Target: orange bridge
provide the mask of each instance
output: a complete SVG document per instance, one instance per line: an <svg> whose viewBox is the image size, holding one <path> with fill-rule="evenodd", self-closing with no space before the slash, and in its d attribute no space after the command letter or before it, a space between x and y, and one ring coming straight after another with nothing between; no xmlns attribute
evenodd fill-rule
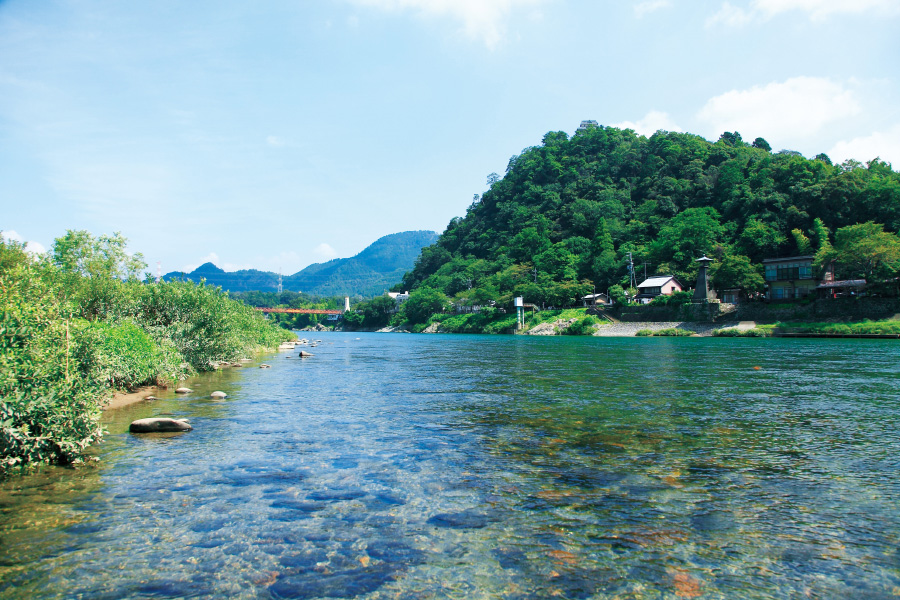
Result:
<svg viewBox="0 0 900 600"><path fill-rule="evenodd" d="M279 308L255 307L253 308L264 313L302 314L313 314L336 315L341 315L345 312L342 310L308 309Z"/></svg>

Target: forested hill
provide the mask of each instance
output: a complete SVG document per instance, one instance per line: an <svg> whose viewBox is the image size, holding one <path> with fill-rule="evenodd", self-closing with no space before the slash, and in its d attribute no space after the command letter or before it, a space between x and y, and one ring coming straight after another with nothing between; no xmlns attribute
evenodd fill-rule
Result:
<svg viewBox="0 0 900 600"><path fill-rule="evenodd" d="M548 132L540 146L530 147L510 160L505 177L489 176L489 190L471 204L465 217L453 219L436 244L424 249L414 269L404 277L403 289L434 288L462 302L509 301L512 295L524 295L527 302L561 303L593 287L599 292L615 284L628 285L626 253L632 253L639 284L645 273L674 274L690 285L697 275L694 260L705 253L716 259L713 275L718 275L717 286L762 287L760 260L771 258L827 251L840 228L871 221L894 233L900 228L900 175L878 158L866 164L850 161L835 166L824 153L810 160L793 151L772 152L764 138L747 144L738 133L726 133L714 144L695 134L659 132L647 139L629 130L601 126L578 131L571 139L565 132ZM881 230L871 225L869 233Z"/></svg>
<svg viewBox="0 0 900 600"><path fill-rule="evenodd" d="M343 258L311 265L292 275L283 277L283 288L315 296L347 295L368 297L381 294L401 280L403 274L411 269L422 248L431 244L437 239L437 233L430 231L407 231L382 237L352 258ZM189 273L173 272L165 275L164 279L182 278L197 281L204 277L208 284L219 286L228 291L277 291L278 274L266 271L246 270L227 272L210 263L206 263Z"/></svg>

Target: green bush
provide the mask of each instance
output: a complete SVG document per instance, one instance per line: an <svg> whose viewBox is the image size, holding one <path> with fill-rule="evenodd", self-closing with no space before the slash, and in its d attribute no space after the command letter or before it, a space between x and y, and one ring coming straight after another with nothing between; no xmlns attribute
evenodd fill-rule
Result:
<svg viewBox="0 0 900 600"><path fill-rule="evenodd" d="M596 326L597 320L592 316L589 315L575 322L563 331L563 335L593 335L596 331L595 324Z"/></svg>
<svg viewBox="0 0 900 600"><path fill-rule="evenodd" d="M74 343L73 356L80 370L90 382L116 389L133 389L141 385L152 383L162 383L167 376L177 379L184 376L184 370L181 366L182 359L174 345L167 340L158 343L140 327L129 321L117 324L79 320L73 324Z"/></svg>
<svg viewBox="0 0 900 600"><path fill-rule="evenodd" d="M38 266L28 260L0 271L0 477L28 464L53 462L66 463L75 460L86 447L101 437L100 417L103 388L80 376L74 361L69 359L71 337L67 322L61 313L66 309ZM0 241L0 255L16 251ZM0 261L8 266L11 261Z"/></svg>
<svg viewBox="0 0 900 600"><path fill-rule="evenodd" d="M132 387L157 380L183 377L186 363L198 370L212 370L218 361L232 361L261 349L272 349L295 334L272 325L260 313L213 287L183 282L140 284L133 276L133 259L124 257L124 237L100 238L92 248L92 236L84 232L70 232L55 245L53 259L30 257L21 245L0 240L0 476L32 463L68 463L77 460L84 448L101 438L100 416L102 404L113 388ZM128 273L129 281L121 280L122 273ZM124 272L117 263L125 260Z"/></svg>
<svg viewBox="0 0 900 600"><path fill-rule="evenodd" d="M687 337L696 335L696 333L692 331L678 328L669 328L667 329L656 330L644 329L640 330L634 335L643 337L646 336L671 337Z"/></svg>
<svg viewBox="0 0 900 600"><path fill-rule="evenodd" d="M712 332L713 337L770 337L772 334L771 329L763 329L756 327L758 328L747 329L743 330L735 328L717 329Z"/></svg>

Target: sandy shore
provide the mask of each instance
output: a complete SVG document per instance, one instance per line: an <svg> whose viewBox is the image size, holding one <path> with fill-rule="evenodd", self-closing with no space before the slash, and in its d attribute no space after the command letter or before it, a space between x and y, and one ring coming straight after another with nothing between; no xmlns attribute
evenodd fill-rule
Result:
<svg viewBox="0 0 900 600"><path fill-rule="evenodd" d="M159 388L155 386L146 386L129 393L121 392L116 392L106 405L104 406L104 410L120 408L141 401L148 396L159 394Z"/></svg>

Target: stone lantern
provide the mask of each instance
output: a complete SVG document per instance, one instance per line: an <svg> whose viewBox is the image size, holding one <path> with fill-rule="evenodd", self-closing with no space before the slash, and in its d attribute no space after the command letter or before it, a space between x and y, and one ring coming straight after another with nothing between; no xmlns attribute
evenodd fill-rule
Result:
<svg viewBox="0 0 900 600"><path fill-rule="evenodd" d="M708 274L708 267L713 260L705 255L695 261L700 264L693 300L694 303L707 303L710 296Z"/></svg>

